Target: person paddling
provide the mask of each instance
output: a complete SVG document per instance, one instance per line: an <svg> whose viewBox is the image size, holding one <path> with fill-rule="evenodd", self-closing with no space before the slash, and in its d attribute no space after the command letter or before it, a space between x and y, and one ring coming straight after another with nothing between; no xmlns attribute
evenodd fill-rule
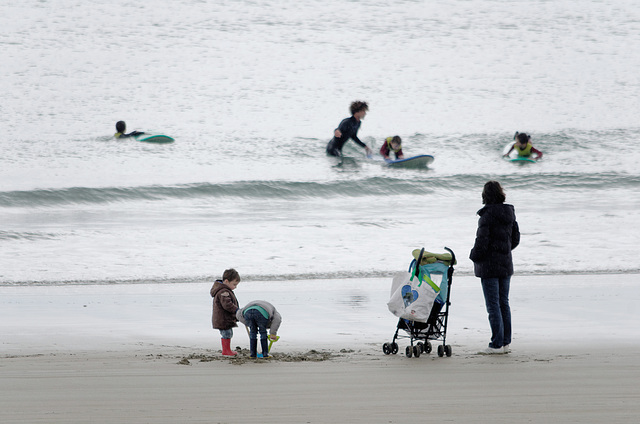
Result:
<svg viewBox="0 0 640 424"><path fill-rule="evenodd" d="M125 134L126 128L126 123L123 121L118 121L116 124L116 128L117 132L113 135L117 139L124 138L128 138L133 136L145 134L144 132L134 131L128 134Z"/></svg>
<svg viewBox="0 0 640 424"><path fill-rule="evenodd" d="M534 159L536 160L541 158L543 155L543 153L532 146L531 141L531 136L524 133L520 133L516 132L514 136L515 143L511 147L508 152L503 155L504 157L508 157L510 153L515 149L519 157L529 157L533 154L538 155Z"/></svg>

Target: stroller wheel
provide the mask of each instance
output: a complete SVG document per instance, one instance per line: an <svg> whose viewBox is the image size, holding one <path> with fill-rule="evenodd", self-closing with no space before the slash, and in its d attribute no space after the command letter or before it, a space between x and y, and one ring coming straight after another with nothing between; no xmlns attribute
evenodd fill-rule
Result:
<svg viewBox="0 0 640 424"><path fill-rule="evenodd" d="M426 343L425 351L427 354L431 353L432 349L432 344L429 342Z"/></svg>
<svg viewBox="0 0 640 424"><path fill-rule="evenodd" d="M438 345L438 347L437 352L439 357L443 357L444 355L444 346L442 345Z"/></svg>
<svg viewBox="0 0 640 424"><path fill-rule="evenodd" d="M413 349L413 353L416 358L420 357L421 351L420 347L418 346L414 346Z"/></svg>
<svg viewBox="0 0 640 424"><path fill-rule="evenodd" d="M420 353L424 353L425 351L425 347L424 343L420 342L418 342L417 344L418 350L419 348ZM420 355L415 355L418 356Z"/></svg>
<svg viewBox="0 0 640 424"><path fill-rule="evenodd" d="M447 357L451 357L452 353L452 349L450 345L446 345L444 349Z"/></svg>
<svg viewBox="0 0 640 424"><path fill-rule="evenodd" d="M385 355L389 355L391 352L391 345L390 347L389 343L384 343L382 347L383 351L383 352Z"/></svg>
<svg viewBox="0 0 640 424"><path fill-rule="evenodd" d="M392 344L391 342L391 353L393 354L397 354L399 350L399 347L397 343L393 342Z"/></svg>
<svg viewBox="0 0 640 424"><path fill-rule="evenodd" d="M411 346L407 346L405 352L407 357L410 358L412 357L412 348Z"/></svg>

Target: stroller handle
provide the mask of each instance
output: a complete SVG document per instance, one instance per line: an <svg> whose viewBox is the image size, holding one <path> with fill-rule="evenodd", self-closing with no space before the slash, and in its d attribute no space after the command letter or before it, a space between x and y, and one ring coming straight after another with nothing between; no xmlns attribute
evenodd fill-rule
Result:
<svg viewBox="0 0 640 424"><path fill-rule="evenodd" d="M412 278L416 276L419 278L419 266L420 266L424 253L425 249L424 246L421 250L419 255L415 263L415 265Z"/></svg>
<svg viewBox="0 0 640 424"><path fill-rule="evenodd" d="M451 249L445 246L444 249L448 251L452 256L452 260L451 263L454 264L456 263L456 259L455 254Z"/></svg>

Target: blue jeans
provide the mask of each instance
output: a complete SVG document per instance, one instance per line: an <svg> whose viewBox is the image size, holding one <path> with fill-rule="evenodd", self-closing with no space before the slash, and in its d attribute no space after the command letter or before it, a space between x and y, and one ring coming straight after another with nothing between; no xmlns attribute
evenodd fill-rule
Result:
<svg viewBox="0 0 640 424"><path fill-rule="evenodd" d="M489 347L494 348L500 348L511 343L512 328L511 325L511 313L509 303L510 276L497 278L481 278L481 282L485 299L485 302L492 334Z"/></svg>
<svg viewBox="0 0 640 424"><path fill-rule="evenodd" d="M257 340L257 335L259 331L261 340L267 340L267 329L268 321L257 309L252 309L245 312L244 317L246 321L249 328L250 335L250 339Z"/></svg>
<svg viewBox="0 0 640 424"><path fill-rule="evenodd" d="M226 329L224 330L220 329L219 331L221 335L221 338L226 339L231 339L233 336L233 329Z"/></svg>

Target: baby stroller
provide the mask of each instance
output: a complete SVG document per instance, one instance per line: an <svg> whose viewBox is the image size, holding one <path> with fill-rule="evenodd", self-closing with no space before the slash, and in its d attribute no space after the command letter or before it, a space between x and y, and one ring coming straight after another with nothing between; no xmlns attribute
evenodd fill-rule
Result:
<svg viewBox="0 0 640 424"><path fill-rule="evenodd" d="M439 254L433 254L422 249L413 251L414 258L409 267L408 273L396 276L392 284L391 299L388 304L390 311L400 317L392 341L383 344L383 352L387 355L397 353L399 348L396 341L403 338L407 338L411 341L405 352L407 357L418 357L423 353L430 353L432 349L431 341L443 341L438 345L437 352L439 357L450 357L452 353L451 346L446 344L446 334L450 302L450 291L454 269L456 262L454 251L445 247L449 253ZM433 281L432 277L440 276L441 280L439 285ZM421 304L417 301L422 297Z"/></svg>

